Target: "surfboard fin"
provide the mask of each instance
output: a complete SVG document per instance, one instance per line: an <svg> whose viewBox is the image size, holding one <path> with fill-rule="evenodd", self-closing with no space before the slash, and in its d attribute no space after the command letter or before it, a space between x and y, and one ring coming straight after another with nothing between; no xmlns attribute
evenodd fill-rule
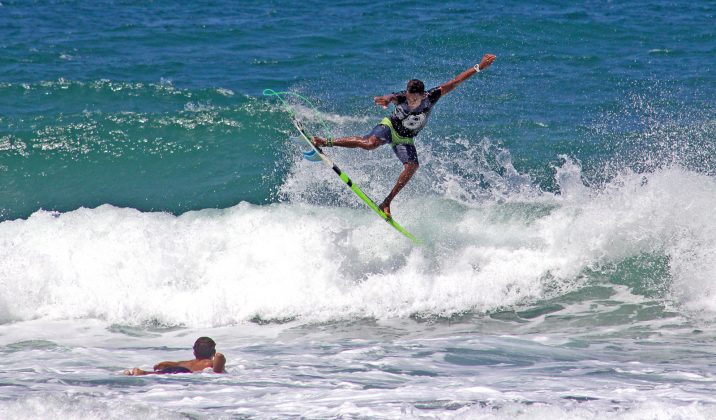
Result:
<svg viewBox="0 0 716 420"><path fill-rule="evenodd" d="M318 162L322 160L316 151L317 150L311 149L309 150L302 150L303 157L307 160L313 162ZM297 145L301 146L301 149L305 148L306 144L304 140L300 137L295 136L290 139L295 142Z"/></svg>

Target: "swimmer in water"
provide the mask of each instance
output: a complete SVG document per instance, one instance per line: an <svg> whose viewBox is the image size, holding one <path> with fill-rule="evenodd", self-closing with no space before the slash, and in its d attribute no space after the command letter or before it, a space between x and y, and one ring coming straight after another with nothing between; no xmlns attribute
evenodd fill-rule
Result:
<svg viewBox="0 0 716 420"><path fill-rule="evenodd" d="M195 359L193 360L175 362L169 361L160 362L153 367L153 371L147 371L137 368L126 370L122 373L132 376L155 374L165 374L188 373L201 372L210 367L214 373L225 373L224 367L226 360L223 354L216 352L215 348L216 344L210 337L201 337L196 340L193 349Z"/></svg>

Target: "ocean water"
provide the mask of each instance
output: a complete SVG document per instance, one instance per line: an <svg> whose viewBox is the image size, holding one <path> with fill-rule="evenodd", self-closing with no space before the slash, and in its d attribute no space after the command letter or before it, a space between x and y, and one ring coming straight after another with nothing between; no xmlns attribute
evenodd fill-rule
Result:
<svg viewBox="0 0 716 420"><path fill-rule="evenodd" d="M200 0L192 2L0 0L0 419L93 418L710 419L716 416L716 7L714 1L534 2L300 2ZM442 98L416 142L422 168L391 206L396 219L425 243L418 247L383 223L324 166L303 160L289 120L275 99L262 96L263 88L294 92L314 100L320 114L296 108L309 127L325 120L333 136L365 134L388 112L373 104L372 97L403 89L407 79L420 78L431 88L476 64L488 52L498 55L494 65ZM377 202L387 195L402 167L390 148L325 150ZM123 377L123 369L190 357L193 340L207 334L227 357L227 374Z"/></svg>

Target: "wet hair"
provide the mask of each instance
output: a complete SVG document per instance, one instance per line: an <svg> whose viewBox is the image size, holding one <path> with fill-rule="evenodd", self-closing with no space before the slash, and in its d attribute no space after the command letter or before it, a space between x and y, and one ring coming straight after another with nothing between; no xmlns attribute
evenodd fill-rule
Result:
<svg viewBox="0 0 716 420"><path fill-rule="evenodd" d="M410 93L423 93L425 92L425 88L424 84L421 80L415 79L411 79L407 84L407 92Z"/></svg>
<svg viewBox="0 0 716 420"><path fill-rule="evenodd" d="M216 352L215 348L216 344L211 338L207 337L200 337L195 341L193 348L194 354L197 359L211 359Z"/></svg>

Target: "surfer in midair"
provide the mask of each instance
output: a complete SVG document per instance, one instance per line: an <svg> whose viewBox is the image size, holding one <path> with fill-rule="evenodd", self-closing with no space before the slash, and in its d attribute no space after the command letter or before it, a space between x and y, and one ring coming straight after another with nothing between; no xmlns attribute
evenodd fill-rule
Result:
<svg viewBox="0 0 716 420"><path fill-rule="evenodd" d="M392 103L395 107L390 117L386 117L366 136L352 136L333 139L314 136L312 141L315 146L322 147L329 147L333 146L371 150L385 144L390 144L396 155L403 164L403 169L399 176L395 185L379 207L390 218L390 204L403 187L407 184L419 167L417 151L414 145L414 138L422 129L425 125L433 107L441 97L450 92L463 82L491 65L496 57L491 54L485 54L479 63L461 73L451 80L426 92L424 84L421 80L415 79L409 80L405 91L397 92L387 95L374 97L374 103L385 108Z"/></svg>

